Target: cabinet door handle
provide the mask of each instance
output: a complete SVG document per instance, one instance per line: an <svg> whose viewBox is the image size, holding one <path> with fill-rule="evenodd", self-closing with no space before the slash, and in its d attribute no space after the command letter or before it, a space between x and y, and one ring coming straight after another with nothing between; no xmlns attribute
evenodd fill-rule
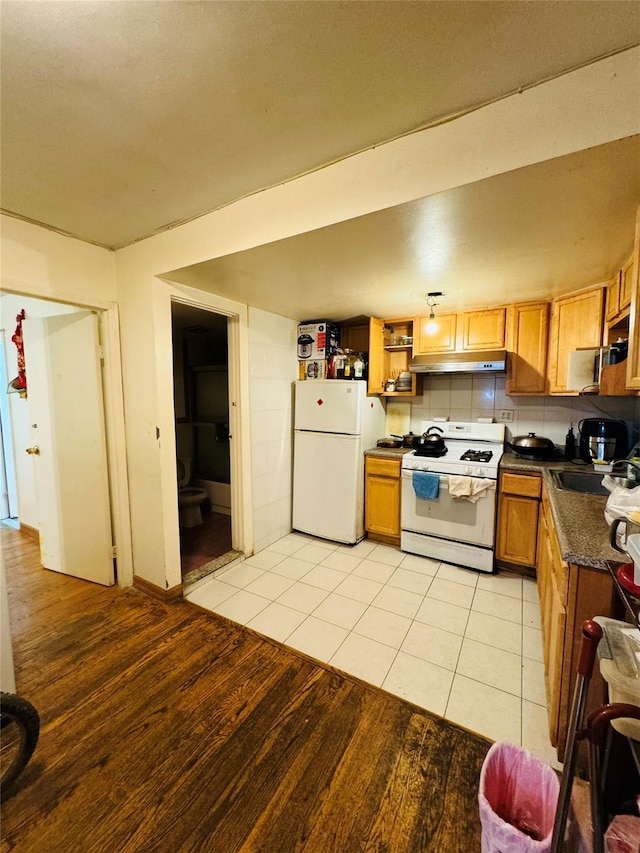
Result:
<svg viewBox="0 0 640 853"><path fill-rule="evenodd" d="M26 453L30 455L40 455L40 449L38 446L34 446L26 449Z"/></svg>

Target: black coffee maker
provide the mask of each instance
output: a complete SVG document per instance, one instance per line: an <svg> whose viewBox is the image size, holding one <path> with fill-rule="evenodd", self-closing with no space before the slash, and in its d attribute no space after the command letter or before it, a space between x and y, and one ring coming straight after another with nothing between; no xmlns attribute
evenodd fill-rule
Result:
<svg viewBox="0 0 640 853"><path fill-rule="evenodd" d="M604 418L587 418L580 421L578 428L580 433L579 446L580 458L587 463L598 461L605 462L625 458L628 452L628 432L625 421Z"/></svg>

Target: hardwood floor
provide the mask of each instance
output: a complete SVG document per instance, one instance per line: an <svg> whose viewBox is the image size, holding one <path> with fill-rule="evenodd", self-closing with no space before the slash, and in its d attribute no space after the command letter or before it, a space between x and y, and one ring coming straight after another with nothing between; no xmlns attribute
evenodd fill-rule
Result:
<svg viewBox="0 0 640 853"><path fill-rule="evenodd" d="M287 853L327 853L480 850L480 830L477 805L479 771L490 742L421 711L395 697L331 670L227 621L182 602L168 606L133 590L106 589L40 569L35 541L4 528L3 548L8 581L18 692L38 707L42 732L33 759L18 780L15 792L2 807L1 850L33 852L189 851Z"/></svg>

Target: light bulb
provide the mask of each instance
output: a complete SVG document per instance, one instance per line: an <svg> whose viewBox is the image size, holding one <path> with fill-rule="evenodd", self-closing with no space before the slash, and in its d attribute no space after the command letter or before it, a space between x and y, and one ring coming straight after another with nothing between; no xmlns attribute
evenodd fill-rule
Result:
<svg viewBox="0 0 640 853"><path fill-rule="evenodd" d="M433 309L432 309L429 316L429 319L425 327L425 332L430 335L434 334L438 331L438 326Z"/></svg>

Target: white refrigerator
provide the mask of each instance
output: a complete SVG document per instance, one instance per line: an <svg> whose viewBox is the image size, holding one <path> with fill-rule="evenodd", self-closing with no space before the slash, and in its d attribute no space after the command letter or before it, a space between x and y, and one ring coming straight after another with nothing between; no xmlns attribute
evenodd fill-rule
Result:
<svg viewBox="0 0 640 853"><path fill-rule="evenodd" d="M385 435L385 410L379 397L367 397L366 382L355 380L308 380L295 382L293 510L293 529L329 540L352 544L364 537L364 451L375 445L377 439Z"/></svg>

